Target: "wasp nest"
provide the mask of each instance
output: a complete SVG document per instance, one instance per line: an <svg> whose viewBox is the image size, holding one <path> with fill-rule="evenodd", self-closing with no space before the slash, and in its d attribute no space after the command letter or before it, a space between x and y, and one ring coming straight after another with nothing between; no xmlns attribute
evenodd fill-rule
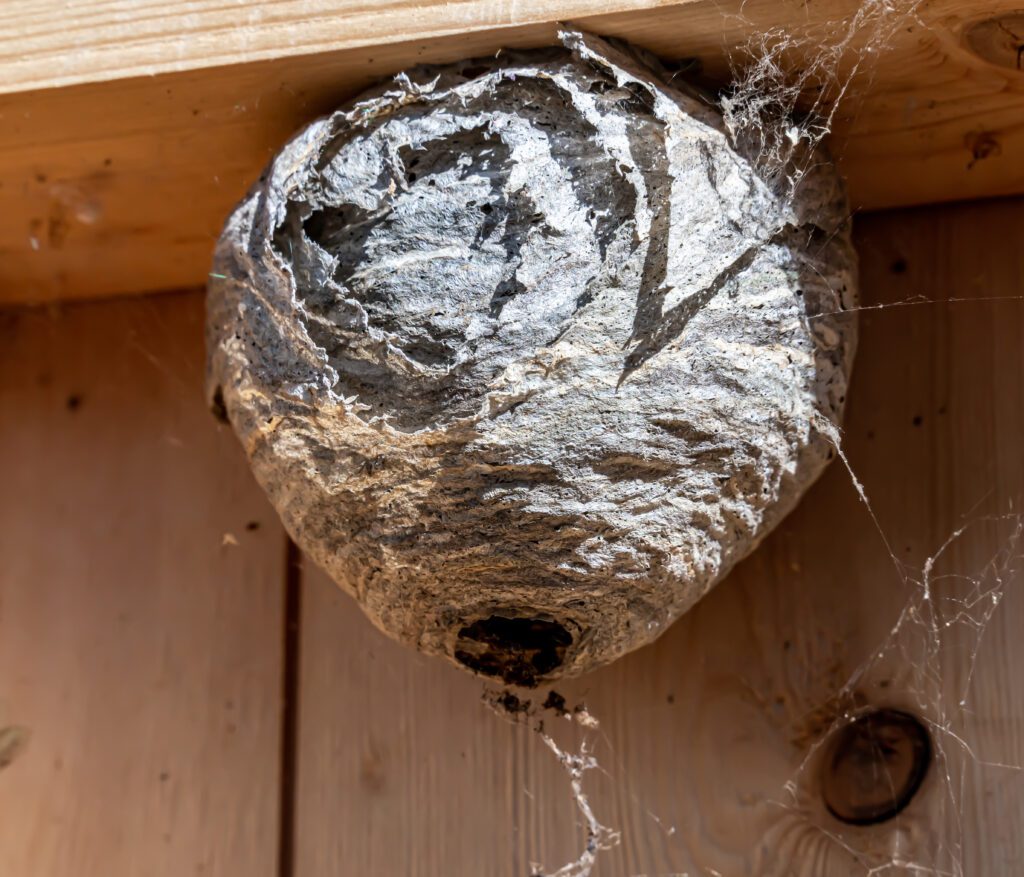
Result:
<svg viewBox="0 0 1024 877"><path fill-rule="evenodd" d="M834 316L852 303L854 264L841 188L825 158L792 198L775 193L730 143L714 108L669 86L633 53L584 34L566 33L562 47L410 72L308 128L287 144L230 218L218 245L208 299L209 393L242 440L257 476L298 544L358 600L375 624L399 640L505 682L526 685L592 669L656 638L743 557L794 504L831 455L821 424L839 421L853 349L852 321Z"/></svg>

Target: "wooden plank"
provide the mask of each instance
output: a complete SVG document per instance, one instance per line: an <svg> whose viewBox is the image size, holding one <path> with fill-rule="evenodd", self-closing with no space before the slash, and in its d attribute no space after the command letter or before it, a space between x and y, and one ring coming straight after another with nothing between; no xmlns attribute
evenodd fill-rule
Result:
<svg viewBox="0 0 1024 877"><path fill-rule="evenodd" d="M799 507L747 562L654 645L560 689L572 704L584 699L602 728L592 733L550 717L547 724L567 746L589 737L602 770L585 775L597 818L622 832L622 844L599 860L594 876L663 874L864 875L893 860L920 865L883 873L1010 874L1024 858L1024 774L1024 642L1024 570L1012 535L1019 515L1024 486L1024 300L1024 253L1006 243L1024 236L1024 199L863 217L857 228L867 304L963 299L955 304L917 304L865 311L844 442L888 547L841 465L834 464ZM387 641L329 581L314 571L305 582L295 874L314 877L345 873L522 876L538 861L551 873L584 845L564 773L532 730L503 722L478 702L483 684ZM908 808L894 820L867 827L844 826L825 811L820 801L821 742L844 709L861 705L902 708L933 724L933 739L941 755ZM951 534L966 523L972 524L935 564L932 597L944 613L932 639L911 615L896 636L890 633L902 611L920 601L922 570ZM986 624L994 581L984 568L1006 552L1002 603Z"/></svg>
<svg viewBox="0 0 1024 877"><path fill-rule="evenodd" d="M483 2L479 0L267 0L226 5L220 0L194 0L170 7L156 0L84 0L56 3L51 0L8 0L0 20L0 61L5 73L2 90L8 92L166 73L415 40L423 40L502 27L551 22L585 15L654 9L694 0L520 0L516 2Z"/></svg>
<svg viewBox="0 0 1024 877"><path fill-rule="evenodd" d="M728 55L758 33L781 25L802 33L856 10L857 0L837 0L809 5L797 0L701 0L665 5L655 0L574 0L570 3L396 0L382 7L346 0L247 3L244 10L212 0L191 0L187 12L131 2L55 4L49 0L17 0L0 15L0 301L37 302L180 288L205 282L214 241L227 214L289 134L385 75L419 62L440 62L493 52L503 46L536 46L554 41L556 15L599 33L627 38L670 59L695 58L712 81L725 81ZM833 147L849 180L854 210L1024 192L1024 73L979 60L962 45L964 24L1014 8L1017 0L933 0L897 30L887 50L864 60L838 118Z"/></svg>
<svg viewBox="0 0 1024 877"><path fill-rule="evenodd" d="M0 456L4 461L4 488L0 500L0 725L24 725L31 735L27 745L0 774L0 874L30 877L107 877L111 875L269 877L276 872L285 539L275 516L255 485L230 430L217 426L202 404L202 296L192 294L0 315Z"/></svg>

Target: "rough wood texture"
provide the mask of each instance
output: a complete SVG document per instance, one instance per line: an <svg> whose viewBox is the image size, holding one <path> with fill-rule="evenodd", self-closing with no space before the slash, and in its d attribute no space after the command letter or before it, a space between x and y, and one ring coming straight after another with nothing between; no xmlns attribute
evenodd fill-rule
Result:
<svg viewBox="0 0 1024 877"><path fill-rule="evenodd" d="M0 873L14 877L101 877L208 875L276 875L284 535L225 429L215 427L201 403L202 305L198 295L47 311L0 313L0 455L4 459L0 517L0 725L24 725L31 737L0 774Z"/></svg>
<svg viewBox="0 0 1024 877"><path fill-rule="evenodd" d="M209 288L209 396L228 416L289 532L391 636L477 672L519 685L586 672L654 639L704 594L775 525L834 455L827 434L840 421L855 340L855 267L841 185L824 156L811 156L794 204L787 184L776 194L731 146L716 110L673 88L642 60L589 35L565 32L566 47L417 71L309 128L286 146L225 226Z"/></svg>
<svg viewBox="0 0 1024 877"><path fill-rule="evenodd" d="M655 644L562 689L571 703L583 698L602 724L594 750L608 777L592 771L585 782L600 820L622 831L622 846L601 858L594 875L710 874L763 876L864 877L873 866L901 856L933 873L1012 874L1024 858L1024 777L1024 687L1021 683L1024 580L1018 572L1006 581L1005 598L982 638L965 712L957 708L979 632L963 622L944 630L937 686L914 675L930 666L911 625L880 660L870 661L917 588L904 584L845 471L834 465L761 548ZM550 871L576 856L583 842L564 773L532 731L507 725L478 704L480 685L437 662L418 657L379 636L326 577L315 573L305 579L296 872L303 877L331 877L340 873L521 876L539 861ZM1021 296L1024 256L1007 242L1024 237L1024 202L1018 200L867 217L858 222L863 288L871 303L904 301L914 296L967 298L965 304L904 307L865 313L845 432L848 452L895 554L914 575L959 525L1017 505L1024 490L1024 301L984 302L989 296ZM815 793L817 761L800 766L841 709L832 697L858 668L867 669L855 687L862 702L900 707L935 721L944 712L974 755L937 733L945 755L901 818L878 826L853 828L828 819ZM1006 529L983 521L963 534L935 572L974 575L1006 545ZM935 595L970 594L970 582L945 581ZM952 805L947 802L946 770L954 784ZM783 787L795 780L797 807ZM922 873L896 867L882 873Z"/></svg>
<svg viewBox="0 0 1024 877"><path fill-rule="evenodd" d="M186 10L154 0L78 0L56 3L51 0L7 0L0 23L0 62L4 71L3 90L8 92L190 70L416 40L423 41L454 34L573 18L584 15L644 10L695 2L691 0L523 0L512 3L466 0L253 0L225 5L221 0L189 0Z"/></svg>
<svg viewBox="0 0 1024 877"><path fill-rule="evenodd" d="M103 304L4 321L0 405L6 486L0 505L0 728L27 723L34 735L0 774L0 873L16 877L107 877L197 874L237 877L274 874L276 751L281 553L270 517L231 434L216 435L200 398L201 294ZM571 702L585 698L602 724L595 753L610 776L586 774L598 817L623 832L623 846L600 859L594 877L707 873L699 863L732 877L863 877L868 869L798 815L771 806L835 710L817 711L883 640L908 595L847 478L835 465L761 549L656 644L564 689ZM505 723L480 706L478 681L385 639L325 575L307 573L302 616L295 876L523 877L534 860L551 870L576 856L583 841L564 772L532 733ZM1004 509L1024 495L1024 303L980 300L1023 293L1024 202L1015 200L860 217L857 236L868 303L955 296L974 301L870 311L862 317L860 350L847 417L847 447L896 555L916 571L961 522ZM956 809L942 813L933 770L901 826L935 826L940 840L957 837L947 817L960 813L964 875L1014 875L1024 859L1024 775L982 762L1024 765L1024 592L1017 574L982 640L965 718L954 726L977 758L949 745L950 769L965 771ZM939 703L954 715L975 633L956 624L942 651L941 697L925 696L925 716ZM921 712L908 680L914 661L890 658L867 677L869 698ZM969 530L938 572L976 573L1006 541L998 526ZM842 835L854 852L893 844L892 823ZM917 833L903 846L927 862L931 841ZM564 742L570 725L550 724ZM221 547L225 530L240 543Z"/></svg>
<svg viewBox="0 0 1024 877"><path fill-rule="evenodd" d="M0 92L0 172L0 301L36 301L90 297L202 285L209 270L209 256L224 218L277 149L298 127L334 108L376 79L419 62L446 62L494 52L501 47L554 43L556 25L523 23L569 16L587 30L630 39L669 58L697 58L713 78L723 77L725 55L756 32L779 24L799 29L850 13L856 0L808 4L794 0L758 0L670 4L575 0L570 4L469 2L425 4L403 0L371 9L340 1L317 4L267 3L232 5L200 0L166 13L149 3L58 4L51 0L22 0L0 15ZM1018 192L1024 190L1024 75L1009 67L984 62L961 44L964 24L1018 8L1015 0L935 0L920 7L920 20L899 29L890 50L864 64L837 126L834 149L848 178L854 209ZM142 71L177 70L181 72L125 79ZM243 14L243 27L224 27Z"/></svg>

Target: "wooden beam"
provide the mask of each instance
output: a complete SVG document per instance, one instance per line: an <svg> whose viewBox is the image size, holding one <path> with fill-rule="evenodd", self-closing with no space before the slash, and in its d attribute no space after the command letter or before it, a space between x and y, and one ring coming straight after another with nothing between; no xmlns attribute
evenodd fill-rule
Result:
<svg viewBox="0 0 1024 877"><path fill-rule="evenodd" d="M57 4L51 0L15 0L0 17L0 301L41 302L183 287L204 282L214 241L224 218L276 149L298 127L335 107L375 80L415 63L449 61L512 46L546 45L555 39L557 16L599 33L630 39L668 58L697 58L710 80L726 81L727 57L754 34L780 26L803 32L856 10L857 0L829 0L811 7L795 0L705 0L668 4L652 0L574 0L570 3L400 0L382 5L343 0L261 2L226 8L214 0L196 0L168 14L156 3ZM964 44L963 29L973 21L1010 11L1017 0L933 0L900 26L884 52L867 57L837 118L833 147L847 176L855 210L1024 192L1024 73L976 57Z"/></svg>
<svg viewBox="0 0 1024 877"><path fill-rule="evenodd" d="M413 41L424 41L504 27L545 23L588 15L651 10L696 2L692 0L494 0L275 0L251 0L226 4L220 0L197 0L169 5L159 0L125 0L58 2L51 0L8 0L0 19L0 59L4 72L3 91L9 92L186 71Z"/></svg>

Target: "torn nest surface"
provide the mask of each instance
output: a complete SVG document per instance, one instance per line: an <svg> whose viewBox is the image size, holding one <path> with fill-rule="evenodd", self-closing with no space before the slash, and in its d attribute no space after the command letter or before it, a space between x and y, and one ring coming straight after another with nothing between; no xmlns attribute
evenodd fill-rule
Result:
<svg viewBox="0 0 1024 877"><path fill-rule="evenodd" d="M636 54L588 35L566 32L563 47L411 71L307 128L285 146L228 221L218 246L208 297L209 395L224 409L291 535L390 635L481 674L523 686L586 671L654 639L756 545L821 471L832 452L815 424L839 423L853 351L854 261L841 186L828 160L818 155L795 196L774 190L730 143L715 107L668 85Z"/></svg>

